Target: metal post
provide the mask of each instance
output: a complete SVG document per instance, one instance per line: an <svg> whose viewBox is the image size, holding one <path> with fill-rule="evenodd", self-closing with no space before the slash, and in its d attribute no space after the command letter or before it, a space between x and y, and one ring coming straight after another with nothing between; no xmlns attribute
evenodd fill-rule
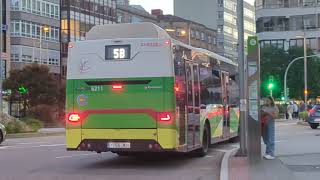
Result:
<svg viewBox="0 0 320 180"><path fill-rule="evenodd" d="M40 49L39 54L40 58L39 56L39 63L41 66L42 62L42 33L43 27L41 24L40 29L40 42L39 49Z"/></svg>
<svg viewBox="0 0 320 180"><path fill-rule="evenodd" d="M188 43L191 47L191 27L192 23L189 24L188 35Z"/></svg>
<svg viewBox="0 0 320 180"><path fill-rule="evenodd" d="M301 59L312 57L320 56L320 54L316 54L316 55L305 56L296 58L290 62L286 69L284 77L284 91L285 101L286 103L288 99L287 88L287 76L289 69L293 63Z"/></svg>
<svg viewBox="0 0 320 180"><path fill-rule="evenodd" d="M2 31L3 27L2 28L3 24L3 7L2 0L0 0L0 115L2 115L3 111L2 93L2 77L3 79L2 74L3 74L2 69L2 61L3 45L4 45L3 40L3 35Z"/></svg>
<svg viewBox="0 0 320 180"><path fill-rule="evenodd" d="M305 103L307 103L308 97L308 87L307 83L308 85L307 80L307 48L306 39L305 30L304 33L304 85L305 83L304 90L304 99Z"/></svg>
<svg viewBox="0 0 320 180"><path fill-rule="evenodd" d="M237 2L238 22L237 20L238 26L238 45L239 43L238 50L239 69L240 99L240 154L242 155L246 155L247 153L247 135L246 137L247 131L247 100L247 72L246 67L247 69L247 63L245 58L244 57L244 25L243 0L238 0Z"/></svg>

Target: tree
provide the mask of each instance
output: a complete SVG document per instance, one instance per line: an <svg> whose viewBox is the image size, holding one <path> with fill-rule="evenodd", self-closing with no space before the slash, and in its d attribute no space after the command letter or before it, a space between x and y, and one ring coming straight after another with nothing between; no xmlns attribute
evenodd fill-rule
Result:
<svg viewBox="0 0 320 180"><path fill-rule="evenodd" d="M9 97L9 101L17 101L22 102L24 107L24 111L42 104L49 105L53 105L59 103L61 94L59 88L59 82L53 78L53 75L49 73L49 67L42 65L33 64L26 66L21 70L12 70L8 79L5 80L2 87L6 90L10 89L12 93ZM19 88L22 87L26 88L28 93L23 94L19 93Z"/></svg>
<svg viewBox="0 0 320 180"><path fill-rule="evenodd" d="M282 49L272 46L267 46L261 49L261 91L263 97L269 95L269 90L265 87L267 87L268 79L271 75L274 76L276 86L274 91L273 96L280 99L281 93L284 90L283 83L284 74L287 67L291 61L298 57L302 57L304 53L302 47L291 47L287 52ZM287 87L290 88L290 98L299 99L303 99L304 95L304 75L303 60L299 60L294 64L291 67L288 73L287 80ZM320 67L320 59L314 58L308 58L308 83L310 95L309 97L315 97L320 94L320 81L319 77ZM313 51L309 49L308 51L308 55L312 55Z"/></svg>

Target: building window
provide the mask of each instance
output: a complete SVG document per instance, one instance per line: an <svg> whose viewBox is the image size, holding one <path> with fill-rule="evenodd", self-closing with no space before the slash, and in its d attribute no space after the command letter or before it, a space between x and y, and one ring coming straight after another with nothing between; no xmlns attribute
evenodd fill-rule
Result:
<svg viewBox="0 0 320 180"><path fill-rule="evenodd" d="M198 31L196 31L196 39L199 40L200 40L200 32Z"/></svg>
<svg viewBox="0 0 320 180"><path fill-rule="evenodd" d="M223 19L224 15L224 12L222 11L218 11L218 19Z"/></svg>
<svg viewBox="0 0 320 180"><path fill-rule="evenodd" d="M42 25L37 23L26 21L17 20L13 20L11 23L11 36L16 37L28 37L40 39L40 35L41 27L47 26L47 25ZM59 42L59 27L48 26L49 27L49 32L45 33L46 32L42 32L43 39L45 40Z"/></svg>
<svg viewBox="0 0 320 180"><path fill-rule="evenodd" d="M60 13L60 8L59 4L56 4L42 0L11 0L11 10L16 11L21 11L34 14L56 19L59 19Z"/></svg>
<svg viewBox="0 0 320 180"><path fill-rule="evenodd" d="M211 44L212 42L212 38L209 34L208 36L208 43Z"/></svg>
<svg viewBox="0 0 320 180"><path fill-rule="evenodd" d="M28 55L22 55L22 62L32 63L30 62L32 62L32 56Z"/></svg>
<svg viewBox="0 0 320 180"><path fill-rule="evenodd" d="M217 38L213 37L212 42L212 44L216 45L216 39Z"/></svg>
<svg viewBox="0 0 320 180"><path fill-rule="evenodd" d="M19 54L11 54L11 61L17 62L21 61L19 59Z"/></svg>
<svg viewBox="0 0 320 180"><path fill-rule="evenodd" d="M205 33L201 32L201 40L204 41L205 41Z"/></svg>
<svg viewBox="0 0 320 180"><path fill-rule="evenodd" d="M191 29L191 38L195 38L195 31Z"/></svg>

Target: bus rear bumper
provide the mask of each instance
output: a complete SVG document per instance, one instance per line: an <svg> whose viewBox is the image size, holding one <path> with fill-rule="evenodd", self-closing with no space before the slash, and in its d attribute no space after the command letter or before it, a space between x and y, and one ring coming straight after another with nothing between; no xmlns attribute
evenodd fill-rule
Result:
<svg viewBox="0 0 320 180"><path fill-rule="evenodd" d="M108 151L115 152L156 152L169 151L173 151L175 150L163 149L161 146L157 141L153 140L130 140L126 139L108 140L87 139L84 139L77 148L73 149L74 148L67 148L67 150L72 151L85 151L106 152L110 152ZM122 144L127 143L125 144L130 144L130 146L125 148L111 148L109 147L109 143L116 144Z"/></svg>
<svg viewBox="0 0 320 180"><path fill-rule="evenodd" d="M128 151L137 152L148 152L171 151L176 151L177 144L176 143L176 131L173 129L66 129L66 143L68 151L88 151L105 152L109 151L116 152L124 152ZM129 147L115 148L110 148L110 143L118 145L122 143L127 145L130 144Z"/></svg>

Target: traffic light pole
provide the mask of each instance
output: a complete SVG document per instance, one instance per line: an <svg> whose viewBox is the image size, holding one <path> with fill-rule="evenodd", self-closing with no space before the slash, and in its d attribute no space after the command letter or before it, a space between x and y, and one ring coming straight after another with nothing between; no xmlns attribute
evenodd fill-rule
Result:
<svg viewBox="0 0 320 180"><path fill-rule="evenodd" d="M239 76L240 96L240 151L240 155L247 155L247 117L248 119L247 110L247 62L244 56L244 15L243 0L238 0L237 2L238 8L237 6L238 14L238 19L237 23L238 27L238 53L239 67L238 65L239 71Z"/></svg>
<svg viewBox="0 0 320 180"><path fill-rule="evenodd" d="M284 77L284 94L285 102L289 101L288 100L287 84L287 75L289 70L293 63L294 63L299 60L304 59L306 59L312 57L318 57L316 56L320 57L320 54L314 54L316 55L304 56L296 58L290 62L286 69Z"/></svg>
<svg viewBox="0 0 320 180"><path fill-rule="evenodd" d="M2 115L3 111L2 93L2 77L3 79L2 74L3 74L2 69L2 60L3 46L4 42L3 44L3 26L2 28L3 24L3 7L2 0L0 0L0 115Z"/></svg>

